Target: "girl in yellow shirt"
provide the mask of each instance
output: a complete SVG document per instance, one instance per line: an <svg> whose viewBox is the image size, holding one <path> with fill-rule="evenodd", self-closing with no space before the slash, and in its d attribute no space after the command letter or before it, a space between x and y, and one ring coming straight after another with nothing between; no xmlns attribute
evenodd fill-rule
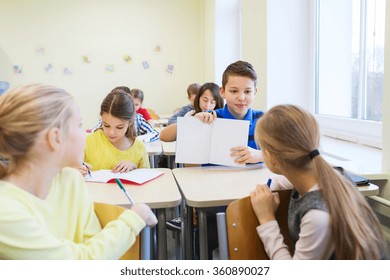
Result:
<svg viewBox="0 0 390 280"><path fill-rule="evenodd" d="M147 153L143 142L137 139L134 126L135 114L135 107L131 96L127 93L121 90L114 90L108 94L102 102L100 114L102 119L102 127L87 136L84 157L85 164L91 170L109 169L115 172L127 172L136 168L148 168L150 167ZM78 168L84 176L88 170L85 166Z"/></svg>

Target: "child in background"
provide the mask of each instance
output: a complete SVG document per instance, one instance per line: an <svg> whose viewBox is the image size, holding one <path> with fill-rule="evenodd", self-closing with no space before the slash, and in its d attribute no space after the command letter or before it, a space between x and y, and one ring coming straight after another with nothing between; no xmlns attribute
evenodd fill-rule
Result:
<svg viewBox="0 0 390 280"><path fill-rule="evenodd" d="M136 168L150 168L149 159L143 142L136 138L134 126L135 109L131 95L121 90L114 90L108 94L102 102L100 114L102 119L102 127L87 135L84 160L86 166L82 165L79 169L83 175L86 175L87 169L92 170L110 169L114 172L127 172Z"/></svg>
<svg viewBox="0 0 390 280"><path fill-rule="evenodd" d="M196 94L198 91L200 87L201 86L197 83L192 83L194 84L190 84L187 89L187 97L190 102L191 103L187 105L182 107L181 109L168 119L168 121L167 125L169 125L177 122L177 117L183 117L185 114L194 109L194 102Z"/></svg>
<svg viewBox="0 0 390 280"><path fill-rule="evenodd" d="M144 98L144 94L142 90L138 89L132 89L131 92L131 96L132 94L134 104L136 111L137 114L141 114L147 122L153 126L154 126L154 122L147 109L141 107L143 103Z"/></svg>
<svg viewBox="0 0 390 280"><path fill-rule="evenodd" d="M186 113L185 116L193 116L200 112L204 112L216 109L223 108L223 100L220 94L220 89L218 85L214 83L206 83L201 86L196 95L194 101L194 109ZM160 134L160 141L171 142L176 140L177 130L177 123L172 123L174 124L169 125L162 130Z"/></svg>
<svg viewBox="0 0 390 280"><path fill-rule="evenodd" d="M265 185L257 185L255 190L251 194L251 204L260 224L257 230L268 256L273 259L385 259L385 243L377 217L363 197L352 183L332 168L321 156L318 150L320 134L317 122L311 114L294 105L279 105L270 109L258 123L255 132L256 142L261 146L266 165L272 172L286 176L277 177L272 181L271 190ZM289 230L294 250L293 256L287 249L275 218L275 212L280 202L277 194L270 191L284 188L293 189L289 206L288 219Z"/></svg>
<svg viewBox="0 0 390 280"><path fill-rule="evenodd" d="M41 85L26 85L9 90L0 97L0 252L0 259L55 259L59 260L72 259L119 259L133 244L137 236L145 225L154 226L157 221L152 211L145 204L135 204L131 210L126 210L115 220L102 229L94 211L94 207L86 189L83 177L73 167L78 166L82 160L86 133L82 129L80 112L73 98L65 91L54 87Z"/></svg>

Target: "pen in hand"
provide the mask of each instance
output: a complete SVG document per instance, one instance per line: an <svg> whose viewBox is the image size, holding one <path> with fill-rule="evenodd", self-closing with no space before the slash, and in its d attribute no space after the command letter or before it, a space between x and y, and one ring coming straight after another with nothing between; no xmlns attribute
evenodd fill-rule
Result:
<svg viewBox="0 0 390 280"><path fill-rule="evenodd" d="M272 180L270 177L267 182L268 189L269 188L270 188L272 181Z"/></svg>
<svg viewBox="0 0 390 280"><path fill-rule="evenodd" d="M91 173L89 169L85 163L83 162L82 161L82 165L86 167L87 169L88 174L90 177L91 178L92 178Z"/></svg>
<svg viewBox="0 0 390 280"><path fill-rule="evenodd" d="M115 180L119 187L120 187L127 197L131 205L134 205L135 203L134 201L127 192L120 180L121 179L116 178Z"/></svg>

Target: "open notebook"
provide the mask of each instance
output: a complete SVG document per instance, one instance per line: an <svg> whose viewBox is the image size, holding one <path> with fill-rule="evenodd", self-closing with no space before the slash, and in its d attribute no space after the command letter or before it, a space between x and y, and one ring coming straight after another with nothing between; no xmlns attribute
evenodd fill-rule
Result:
<svg viewBox="0 0 390 280"><path fill-rule="evenodd" d="M240 164L235 162L235 158L231 157L231 148L238 146L247 146L248 138L249 122L241 120L222 119L222 118L214 120L211 124L204 123L195 117L177 117L177 124L176 156L174 160L178 163L205 164L209 163L221 165L232 166L245 167L245 164Z"/></svg>
<svg viewBox="0 0 390 280"><path fill-rule="evenodd" d="M123 183L128 184L143 184L160 176L164 174L164 172L154 169L143 168L141 169L135 169L129 172L125 173L114 173L110 170L103 170L95 171L91 172L91 176L88 175L84 177L85 181L92 182L111 183L115 183L115 178L119 178Z"/></svg>

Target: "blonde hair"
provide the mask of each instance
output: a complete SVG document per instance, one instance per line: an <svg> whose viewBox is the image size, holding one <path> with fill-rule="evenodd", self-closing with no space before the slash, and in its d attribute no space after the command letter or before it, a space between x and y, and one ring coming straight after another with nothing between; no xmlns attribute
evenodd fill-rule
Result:
<svg viewBox="0 0 390 280"><path fill-rule="evenodd" d="M9 90L0 97L0 179L6 175L14 172L15 168L24 161L28 160L33 146L39 134L48 128L57 127L63 129L66 133L68 129L67 123L73 112L70 104L74 102L72 97L68 93L61 89L55 87L38 84L31 84L14 88Z"/></svg>
<svg viewBox="0 0 390 280"><path fill-rule="evenodd" d="M258 122L255 132L255 138L260 147L274 156L283 167L295 170L312 170L318 180L318 184L331 218L331 231L335 246L336 259L380 259L384 257L385 243L378 219L364 198L353 184L330 166L320 155L309 156L310 152L317 150L319 145L319 129L315 118L308 112L294 105L279 105L270 109Z"/></svg>

